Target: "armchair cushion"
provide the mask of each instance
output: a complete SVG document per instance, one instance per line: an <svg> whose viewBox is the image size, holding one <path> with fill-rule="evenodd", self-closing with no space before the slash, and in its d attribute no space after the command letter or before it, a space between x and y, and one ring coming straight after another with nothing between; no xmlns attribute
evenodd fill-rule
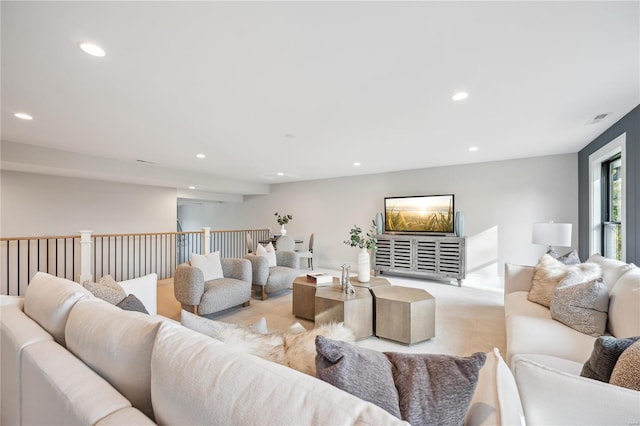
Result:
<svg viewBox="0 0 640 426"><path fill-rule="evenodd" d="M204 281L207 281L224 277L220 257L220 252L213 252L205 255L201 255L194 253L191 254L191 266L198 268L203 272Z"/></svg>
<svg viewBox="0 0 640 426"><path fill-rule="evenodd" d="M299 263L299 258L298 253L291 251L276 251L276 265L296 269L298 269Z"/></svg>
<svg viewBox="0 0 640 426"><path fill-rule="evenodd" d="M277 266L276 252L271 242L266 246L258 245L256 252L257 256L261 256L266 258L268 262L268 266L271 267Z"/></svg>
<svg viewBox="0 0 640 426"><path fill-rule="evenodd" d="M224 278L231 278L243 281L250 282L252 281L252 269L251 262L246 259L234 258L222 258L221 261L222 269Z"/></svg>

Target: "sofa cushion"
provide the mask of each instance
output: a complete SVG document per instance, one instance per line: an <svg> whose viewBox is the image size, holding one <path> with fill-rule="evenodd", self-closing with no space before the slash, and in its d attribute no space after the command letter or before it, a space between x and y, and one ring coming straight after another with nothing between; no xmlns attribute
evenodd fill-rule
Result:
<svg viewBox="0 0 640 426"><path fill-rule="evenodd" d="M191 266L200 269L203 273L204 281L208 281L224 277L220 257L220 252L214 252L203 255L192 253L190 259Z"/></svg>
<svg viewBox="0 0 640 426"><path fill-rule="evenodd" d="M598 264L601 268L604 281L610 292L620 277L628 271L632 269L633 265L614 259L610 259L596 253L588 258L587 262Z"/></svg>
<svg viewBox="0 0 640 426"><path fill-rule="evenodd" d="M478 383L469 408L466 414L464 424L478 426L512 426L525 424L523 410L515 380L511 371L503 359L498 349L494 348L491 352L486 353L486 362L479 372Z"/></svg>
<svg viewBox="0 0 640 426"><path fill-rule="evenodd" d="M541 257L535 268L533 276L531 289L529 293L528 300L549 307L551 302L551 298L554 290L561 284L567 285L587 281L601 277L601 270L599 265L592 263L585 263L577 265L565 265L546 254Z"/></svg>
<svg viewBox="0 0 640 426"><path fill-rule="evenodd" d="M394 378L392 372L393 366L385 354L381 352L356 346L343 342L336 341L319 336L315 339L317 352L316 367L318 378L364 400L377 405L396 417L401 419L398 390L394 384Z"/></svg>
<svg viewBox="0 0 640 426"><path fill-rule="evenodd" d="M640 335L640 268L632 266L630 270L623 274L617 281L610 293L608 324L608 331L616 337L621 338L636 336Z"/></svg>
<svg viewBox="0 0 640 426"><path fill-rule="evenodd" d="M522 402L527 424L538 425L627 425L632 424L640 418L639 392L578 376L582 364L561 359L555 360L548 356L519 355L514 357L512 367ZM559 369L557 365L568 365L573 367Z"/></svg>
<svg viewBox="0 0 640 426"><path fill-rule="evenodd" d="M535 318L517 315L511 315L505 319L507 338L507 363L513 368L512 357L519 354L537 354L548 355L562 358L583 364L590 356L595 338L572 329L557 321L550 319Z"/></svg>
<svg viewBox="0 0 640 426"><path fill-rule="evenodd" d="M391 425L404 423L375 405L364 401L319 380L284 366L255 357L231 351L225 344L178 325L163 322L156 337L151 360L151 380L153 404L156 421L160 424L243 424L247 425L268 424L378 424ZM248 403L253 409L247 409Z"/></svg>
<svg viewBox="0 0 640 426"><path fill-rule="evenodd" d="M609 382L614 385L640 391L640 341L636 341L621 354L616 363Z"/></svg>
<svg viewBox="0 0 640 426"><path fill-rule="evenodd" d="M150 385L151 379L150 361L153 344L161 319L136 312L124 311L99 299L80 302L72 309L66 329L66 336L68 349L108 381L130 401L132 405L153 419Z"/></svg>
<svg viewBox="0 0 640 426"><path fill-rule="evenodd" d="M108 415L131 405L129 401L101 377L81 361L54 341L36 343L25 348L22 363L21 375L22 399L22 425L92 425Z"/></svg>
<svg viewBox="0 0 640 426"><path fill-rule="evenodd" d="M600 277L599 279L588 281L583 283L568 285L562 285L556 288L553 293L550 307L551 317L556 320L582 333L597 337L604 334L607 322L607 313L609 301L609 296L607 286Z"/></svg>
<svg viewBox="0 0 640 426"><path fill-rule="evenodd" d="M125 425L129 426L150 425L155 425L157 424L147 417L140 411L132 407L128 407L116 411L113 413L103 418L94 425L99 426L121 426Z"/></svg>
<svg viewBox="0 0 640 426"><path fill-rule="evenodd" d="M84 287L91 292L94 296L106 301L111 304L115 305L122 301L127 295L126 291L109 275L104 276L96 283L89 281L83 283Z"/></svg>
<svg viewBox="0 0 640 426"><path fill-rule="evenodd" d="M590 357L584 365L580 374L581 376L597 380L608 383L615 365L622 353L635 342L640 339L640 336L629 338L618 339L612 336L600 336L594 343L593 351Z"/></svg>
<svg viewBox="0 0 640 426"><path fill-rule="evenodd" d="M24 312L44 329L51 334L55 341L65 346L65 327L71 309L80 299L93 298L92 293L80 285L72 281L56 277L43 272L37 272L32 279L26 290L24 304Z"/></svg>

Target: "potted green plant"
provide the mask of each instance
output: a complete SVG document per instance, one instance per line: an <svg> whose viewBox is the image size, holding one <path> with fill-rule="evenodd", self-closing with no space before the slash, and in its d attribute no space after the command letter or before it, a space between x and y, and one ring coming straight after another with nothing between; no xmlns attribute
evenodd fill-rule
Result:
<svg viewBox="0 0 640 426"><path fill-rule="evenodd" d="M369 250L375 250L377 246L377 237L376 239L377 228L374 220L369 231L363 235L362 229L356 225L353 226L350 231L350 238L344 241L344 243L352 247L357 247L361 250L358 255L358 281L365 283L370 281L370 257Z"/></svg>
<svg viewBox="0 0 640 426"><path fill-rule="evenodd" d="M277 212L276 211L274 215L277 217L277 221L281 226L281 235L286 235L286 230L284 226L286 224L291 220L292 220L292 215L289 214L281 215Z"/></svg>

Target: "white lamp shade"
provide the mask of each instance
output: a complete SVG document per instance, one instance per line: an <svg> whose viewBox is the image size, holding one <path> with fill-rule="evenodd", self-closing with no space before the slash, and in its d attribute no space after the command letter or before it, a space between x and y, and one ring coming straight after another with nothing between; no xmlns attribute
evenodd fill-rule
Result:
<svg viewBox="0 0 640 426"><path fill-rule="evenodd" d="M550 246L571 247L571 236L572 224L568 223L559 223L550 222L546 223L537 223L533 224L532 235L532 243Z"/></svg>

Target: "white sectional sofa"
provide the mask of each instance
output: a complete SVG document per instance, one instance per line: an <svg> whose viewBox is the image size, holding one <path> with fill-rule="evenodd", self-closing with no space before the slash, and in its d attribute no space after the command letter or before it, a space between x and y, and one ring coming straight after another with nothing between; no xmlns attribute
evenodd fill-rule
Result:
<svg viewBox="0 0 640 426"><path fill-rule="evenodd" d="M598 425L637 424L640 420L640 392L579 376L583 365L590 357L596 338L579 332L552 319L549 309L541 305L528 301L527 296L532 283L534 267L505 264L505 314L507 345L507 361L515 376L523 407L527 425ZM587 260L601 266L610 295L607 329L607 333L619 338L631 337L640 335L640 269L634 265L604 258L599 255L593 255Z"/></svg>
<svg viewBox="0 0 640 426"><path fill-rule="evenodd" d="M284 366L249 355L234 352L226 344L186 328L166 318L122 310L94 297L81 286L73 282L38 272L31 282L24 298L0 296L1 381L1 425L125 425L151 424L184 425L263 425L284 424L307 425L350 424L381 425L406 424L378 406L364 401L320 380ZM514 379L496 349L489 353L465 421L467 425L515 424L520 422L522 412ZM143 286L156 286L148 281Z"/></svg>
<svg viewBox="0 0 640 426"><path fill-rule="evenodd" d="M109 425L162 424L366 424L404 424L378 406L363 401L324 382L286 367L251 356L233 352L223 343L183 327L165 318L122 310L94 297L79 284L38 272L29 285L24 298L3 296L0 314L2 351L1 370L2 401L1 424Z"/></svg>

